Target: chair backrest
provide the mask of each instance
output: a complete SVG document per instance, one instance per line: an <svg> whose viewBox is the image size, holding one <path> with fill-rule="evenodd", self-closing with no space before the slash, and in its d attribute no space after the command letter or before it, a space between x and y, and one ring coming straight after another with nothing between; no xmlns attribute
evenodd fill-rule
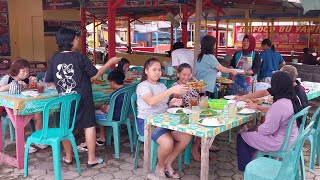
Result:
<svg viewBox="0 0 320 180"><path fill-rule="evenodd" d="M44 81L45 73L46 72L42 72L38 74L37 73L37 77L36 75L38 81Z"/></svg>
<svg viewBox="0 0 320 180"><path fill-rule="evenodd" d="M304 109L297 113L294 116L293 115L289 121L288 127L286 133L283 143L279 151L283 152L287 150L288 149L288 145L290 141L291 134L294 122L296 122L296 119L302 116L302 122L299 129L299 134L301 134L301 133L304 129L306 121L308 111L310 107L309 105L308 107L304 108Z"/></svg>
<svg viewBox="0 0 320 180"><path fill-rule="evenodd" d="M314 121L310 122L308 126L303 130L285 153L284 159L283 159L281 167L276 179L282 180L285 179L294 179L295 176L298 171L297 172L298 165L298 161L299 161L302 150L302 148L306 139L309 135L314 125Z"/></svg>
<svg viewBox="0 0 320 180"><path fill-rule="evenodd" d="M138 74L142 74L143 66L132 66L134 67L130 67L130 71L136 70Z"/></svg>
<svg viewBox="0 0 320 180"><path fill-rule="evenodd" d="M137 105L136 100L137 102L137 96L136 92L134 92L131 97L131 104L133 116L133 120L135 124L136 131L139 136L141 136L138 129L137 118Z"/></svg>
<svg viewBox="0 0 320 180"><path fill-rule="evenodd" d="M59 137L64 137L70 134L73 130L77 112L77 110L81 96L78 94L66 94L68 95L61 96L55 99L54 99L46 104L43 111L43 130L39 140L44 139L51 138L49 137L48 136L48 128L50 111L56 111L56 110L60 111L60 122L58 130L59 131L55 133L59 133ZM70 121L72 117L72 122L70 122Z"/></svg>
<svg viewBox="0 0 320 180"><path fill-rule="evenodd" d="M319 131L320 133L320 105L313 114L311 118L312 119L310 120L315 122L314 127L318 133Z"/></svg>
<svg viewBox="0 0 320 180"><path fill-rule="evenodd" d="M107 121L112 121L113 119L113 114L115 109L115 105L116 99L119 95L123 94L123 101L121 109L120 121L128 117L129 110L130 106L130 100L132 95L135 91L137 84L138 83L134 83L132 84L124 87L114 93L110 99L109 104L109 110L107 118Z"/></svg>

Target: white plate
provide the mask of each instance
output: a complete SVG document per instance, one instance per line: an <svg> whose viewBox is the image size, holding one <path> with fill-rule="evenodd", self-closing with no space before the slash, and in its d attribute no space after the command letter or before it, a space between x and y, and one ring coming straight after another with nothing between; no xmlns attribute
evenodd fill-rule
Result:
<svg viewBox="0 0 320 180"><path fill-rule="evenodd" d="M179 114L181 113L176 113L177 110L182 109L184 113L189 114L191 113L191 110L187 108L171 108L167 109L167 112L171 114Z"/></svg>
<svg viewBox="0 0 320 180"><path fill-rule="evenodd" d="M25 96L38 97L39 95L39 93L35 91L22 91L21 94Z"/></svg>
<svg viewBox="0 0 320 180"><path fill-rule="evenodd" d="M244 108L245 107L247 103L244 101L238 101L237 103L236 101L236 106L239 108Z"/></svg>
<svg viewBox="0 0 320 180"><path fill-rule="evenodd" d="M239 73L244 73L245 70L241 69L232 69L238 72Z"/></svg>
<svg viewBox="0 0 320 180"><path fill-rule="evenodd" d="M225 121L221 120L219 120L223 122L221 123L216 119L218 118L211 117L213 118L208 118L202 119L196 122L199 124L205 126L210 126L215 127L225 125ZM201 121L203 122L200 122Z"/></svg>
<svg viewBox="0 0 320 180"><path fill-rule="evenodd" d="M228 96L224 96L224 99L230 100L234 100L236 96L234 95L226 95Z"/></svg>
<svg viewBox="0 0 320 180"><path fill-rule="evenodd" d="M243 115L252 114L256 112L256 111L252 109L246 108L243 109L237 113L240 114L245 114Z"/></svg>

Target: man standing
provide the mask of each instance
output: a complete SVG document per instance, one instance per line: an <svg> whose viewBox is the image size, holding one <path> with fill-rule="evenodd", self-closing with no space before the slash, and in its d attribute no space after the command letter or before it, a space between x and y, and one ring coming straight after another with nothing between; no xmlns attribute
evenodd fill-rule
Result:
<svg viewBox="0 0 320 180"><path fill-rule="evenodd" d="M184 48L184 44L181 42L176 42L173 46L173 52L171 53L172 61L172 66L178 66L183 63L186 63L189 64L193 69L194 65L194 52L191 50Z"/></svg>

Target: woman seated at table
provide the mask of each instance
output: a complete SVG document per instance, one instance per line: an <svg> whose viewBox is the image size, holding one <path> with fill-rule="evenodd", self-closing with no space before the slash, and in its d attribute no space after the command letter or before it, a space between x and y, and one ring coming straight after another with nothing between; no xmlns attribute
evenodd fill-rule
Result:
<svg viewBox="0 0 320 180"><path fill-rule="evenodd" d="M182 99L173 98L169 103L169 96L173 94L183 94L187 92L188 88L184 85L177 85L167 89L165 85L159 82L162 72L160 61L154 58L151 58L146 61L143 68L141 83L137 87L136 91L137 95L137 111L138 109L137 121L139 133L143 135L144 133L144 120L150 117L150 116L166 112L167 108L173 106L178 106L182 105ZM191 135L180 132L158 127L154 131L151 136L152 140L159 144L158 149L158 162L156 168L156 174L161 177L179 178L179 174L173 170L172 163L177 157L185 148L189 143L191 139Z"/></svg>
<svg viewBox="0 0 320 180"><path fill-rule="evenodd" d="M251 87L250 83L252 82L252 78L253 76L258 74L260 70L261 60L259 53L255 52L254 50L256 45L255 38L251 35L245 35L243 39L242 46L242 50L239 51L235 53L232 60L231 61L230 67L244 70L244 72L237 75L236 76L234 80L235 81L234 88L234 93L236 93L240 91L246 92L250 92L251 91Z"/></svg>
<svg viewBox="0 0 320 180"><path fill-rule="evenodd" d="M300 103L299 102L299 107L301 110L308 106L308 99L306 94L304 90L301 86L301 83L297 80L298 74L297 70L294 66L290 65L285 65L279 70L282 71L289 73L292 78L293 82L294 91L298 98ZM238 96L237 95L236 100L241 101L248 99L258 98L272 94L270 95L274 96L271 88L270 88L266 90L257 91L253 93L244 95L242 96ZM266 106L258 106L256 107L259 111L266 112L268 111L270 107ZM300 126L301 122L302 119L300 117L298 120L298 127Z"/></svg>
<svg viewBox="0 0 320 180"><path fill-rule="evenodd" d="M12 64L9 70L9 73L3 77L0 81L0 91L8 91L10 87L10 85L13 81L17 81L23 88L27 88L27 85L31 82L36 82L38 78L31 76L29 77L30 64L29 64L27 60L23 59L16 59ZM35 129L38 130L42 129L42 113L38 113L34 115L33 119L35 123ZM33 153L37 151L37 149L31 146L30 145L29 152L29 153ZM42 149L49 147L46 145L37 145L36 143L36 146ZM4 111L2 115L6 115L6 111L5 113Z"/></svg>
<svg viewBox="0 0 320 180"><path fill-rule="evenodd" d="M266 114L266 121L254 130L250 132L243 132L237 136L237 149L238 171L244 171L247 164L252 160L254 155L257 150L268 152L276 151L279 150L283 142L290 119L295 113L299 112L299 101L295 93L292 82L293 81L289 73L282 71L280 71L273 74L271 81L271 88L274 98L273 100L274 102L269 109ZM298 134L298 128L296 122L294 122L293 128L291 133L289 146L294 141ZM248 106L256 110L258 110L253 106Z"/></svg>
<svg viewBox="0 0 320 180"><path fill-rule="evenodd" d="M124 73L125 75L125 79L129 79L133 77L133 73L130 71L129 70L130 64L129 60L125 58L121 58L121 60L119 62L117 67L115 68L118 70Z"/></svg>

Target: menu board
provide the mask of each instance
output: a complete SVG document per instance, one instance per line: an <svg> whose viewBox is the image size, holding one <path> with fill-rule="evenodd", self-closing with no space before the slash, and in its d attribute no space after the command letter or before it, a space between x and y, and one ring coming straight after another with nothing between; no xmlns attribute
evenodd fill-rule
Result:
<svg viewBox="0 0 320 180"><path fill-rule="evenodd" d="M9 25L8 8L8 4L7 0L0 0L0 56L9 56L11 55L10 46L10 42Z"/></svg>
<svg viewBox="0 0 320 180"><path fill-rule="evenodd" d="M313 26L304 25L306 26L274 26L273 30L273 36L272 40L273 44L282 46L283 47L292 47L292 45L297 45L301 46L308 47L309 37L309 32L310 34L310 45L313 46L318 46L319 44L319 38L320 26L311 25ZM258 45L263 39L268 38L268 31L271 31L271 26L253 26L251 31L253 36L254 36ZM241 44L245 33L245 27L243 26L236 26L235 29L235 43L237 44Z"/></svg>
<svg viewBox="0 0 320 180"><path fill-rule="evenodd" d="M67 28L75 30L79 32L81 31L81 22L79 21L44 21L44 35L47 36L55 36L55 34L59 29L63 27L63 28Z"/></svg>

